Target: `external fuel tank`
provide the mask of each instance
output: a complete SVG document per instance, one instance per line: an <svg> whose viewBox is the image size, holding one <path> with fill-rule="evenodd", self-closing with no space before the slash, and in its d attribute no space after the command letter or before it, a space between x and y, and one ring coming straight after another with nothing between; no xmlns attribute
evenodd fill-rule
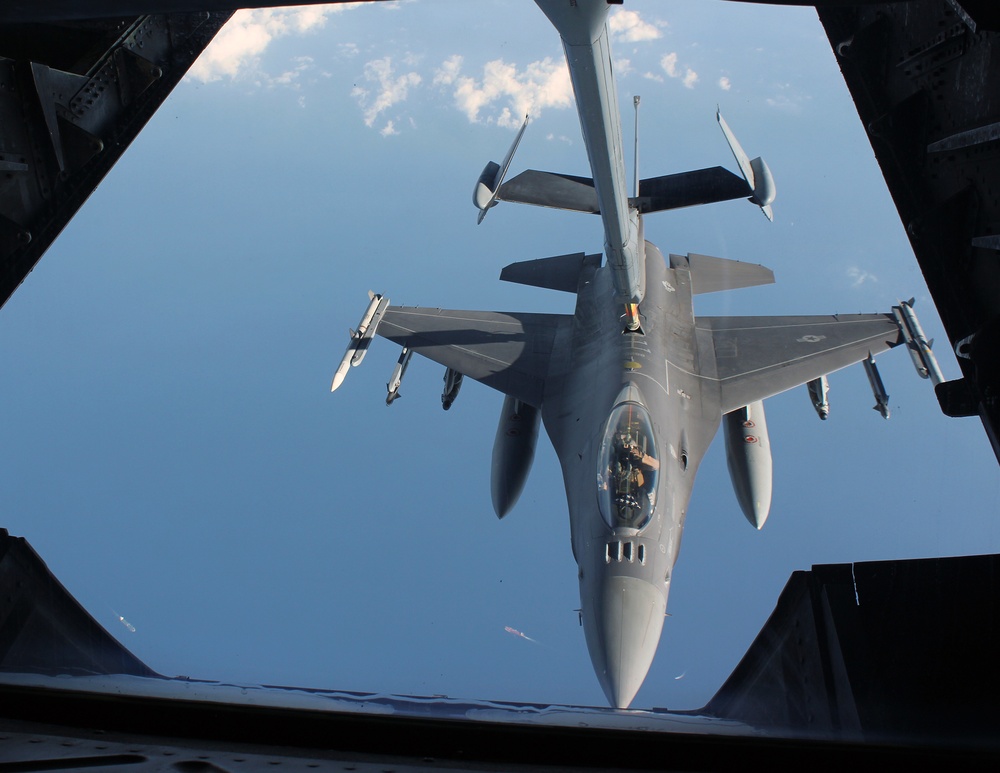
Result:
<svg viewBox="0 0 1000 773"><path fill-rule="evenodd" d="M768 517L772 493L772 460L764 410L762 400L728 413L723 417L727 462L736 497L746 518L759 531Z"/></svg>
<svg viewBox="0 0 1000 773"><path fill-rule="evenodd" d="M491 488L493 506L498 517L503 518L515 505L522 491L533 461L539 428L540 413L537 408L507 395L503 404L492 455Z"/></svg>

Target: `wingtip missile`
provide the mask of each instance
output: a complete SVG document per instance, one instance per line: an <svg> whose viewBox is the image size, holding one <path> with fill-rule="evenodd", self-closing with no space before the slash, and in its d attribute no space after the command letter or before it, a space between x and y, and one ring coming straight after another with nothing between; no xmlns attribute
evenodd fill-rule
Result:
<svg viewBox="0 0 1000 773"><path fill-rule="evenodd" d="M484 168L475 186L473 194L473 202L479 211L477 224L481 224L489 209L496 205L501 184L505 178L513 157L529 122L529 115L526 114L523 122L501 165L491 160Z"/></svg>
<svg viewBox="0 0 1000 773"><path fill-rule="evenodd" d="M331 393L336 391L342 384L345 379L350 366L349 356L345 358L340 364L332 380L331 387Z"/></svg>
<svg viewBox="0 0 1000 773"><path fill-rule="evenodd" d="M893 312L914 366L920 378L930 379L935 386L943 382L944 378L932 349L932 342L927 339L913 308L914 297L906 301L901 301L899 305L893 307Z"/></svg>
<svg viewBox="0 0 1000 773"><path fill-rule="evenodd" d="M369 290L369 303L356 330L352 330L348 346L333 378L331 385L331 392L336 391L344 381L350 368L360 365L363 360L371 341L384 314L389 304L389 299L381 294L376 294Z"/></svg>

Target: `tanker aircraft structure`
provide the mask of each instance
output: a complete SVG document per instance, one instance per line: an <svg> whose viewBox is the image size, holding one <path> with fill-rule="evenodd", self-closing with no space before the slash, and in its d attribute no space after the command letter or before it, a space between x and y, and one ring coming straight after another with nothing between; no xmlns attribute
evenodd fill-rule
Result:
<svg viewBox="0 0 1000 773"><path fill-rule="evenodd" d="M595 673L612 707L627 708L645 679L659 642L688 505L698 467L720 424L724 422L730 473L744 514L756 528L762 527L770 506L771 464L762 399L811 381L815 405L823 417L826 373L869 358L904 341L915 347L906 324L913 312L906 303L885 314L772 317L694 317L693 295L773 283L773 272L761 266L695 254L665 256L644 235L643 216L649 212L746 197L770 217L775 185L762 159L748 159L720 114L718 120L743 175L717 167L639 181L628 196L619 110L611 62L605 0L535 0L561 34L593 176L586 178L530 170L503 181L524 126L503 163L489 162L473 191L480 219L500 201L513 201L599 214L605 229L604 255L577 253L510 264L501 273L502 280L577 294L574 314L506 313L392 306L384 296L374 294L332 383L337 389L352 365L359 364L375 332L404 347L388 385L390 404L414 351L446 367L444 407L449 407L465 375L505 394L493 452L491 489L494 508L501 519L515 504L531 467L540 419L560 459L569 510L572 549L579 571L582 622Z"/></svg>

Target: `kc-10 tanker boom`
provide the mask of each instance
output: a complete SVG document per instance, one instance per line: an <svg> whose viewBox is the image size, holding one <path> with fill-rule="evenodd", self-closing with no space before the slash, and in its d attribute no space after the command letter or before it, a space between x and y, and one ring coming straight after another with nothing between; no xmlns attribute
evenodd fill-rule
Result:
<svg viewBox="0 0 1000 773"><path fill-rule="evenodd" d="M611 62L605 0L535 0L562 37L593 178L529 170L504 181L524 125L502 164L491 162L476 183L473 199L481 218L501 201L519 202L597 214L604 225L604 256L581 252L515 263L502 269L502 280L576 294L575 314L505 313L394 306L374 295L333 381L335 390L375 332L405 348L388 388L395 395L410 352L432 359L447 368L443 407L450 406L463 374L505 394L493 452L492 501L499 518L515 505L531 465L540 420L559 457L567 496L572 548L578 567L582 622L595 673L612 707L628 707L641 685L656 653L695 475L709 445L723 420L731 479L745 517L759 530L767 518L771 496L771 459L763 399L806 383L821 417L827 411L825 375L864 360L903 342L902 325L916 357L926 359L922 335L904 305L896 314L728 317L695 317L693 296L772 283L773 272L761 266L691 253L665 255L644 236L643 217L652 212L745 197L773 217L774 181L761 158L749 160L720 114L717 119L741 170L740 176L719 167L640 180L631 198L626 191L620 120Z"/></svg>

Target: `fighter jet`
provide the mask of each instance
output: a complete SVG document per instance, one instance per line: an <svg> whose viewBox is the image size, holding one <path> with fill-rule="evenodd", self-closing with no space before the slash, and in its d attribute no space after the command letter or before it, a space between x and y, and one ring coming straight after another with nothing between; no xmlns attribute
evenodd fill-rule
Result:
<svg viewBox="0 0 1000 773"><path fill-rule="evenodd" d="M595 673L611 706L627 709L645 679L659 643L685 519L697 471L711 440L725 419L730 472L744 513L756 528L762 527L770 504L771 468L762 400L877 354L901 342L900 324L893 314L774 317L694 317L693 296L774 282L770 269L698 254L664 254L644 236L644 216L650 212L745 197L770 216L775 184L761 158L749 160L720 114L718 120L743 176L718 167L640 181L628 196L618 102L610 55L606 0L535 0L562 37L593 177L585 178L530 170L503 182L523 127L503 164L487 164L472 196L481 216L504 200L600 214L605 230L604 255L577 253L510 264L501 273L502 280L576 294L575 314L504 313L395 306L374 294L333 381L335 390L375 333L405 347L387 388L394 400L405 365L413 352L446 366L445 408L453 401L464 375L505 394L492 460L492 501L500 519L516 504L531 465L541 420L560 460L568 504L572 549L578 566L582 622Z"/></svg>

